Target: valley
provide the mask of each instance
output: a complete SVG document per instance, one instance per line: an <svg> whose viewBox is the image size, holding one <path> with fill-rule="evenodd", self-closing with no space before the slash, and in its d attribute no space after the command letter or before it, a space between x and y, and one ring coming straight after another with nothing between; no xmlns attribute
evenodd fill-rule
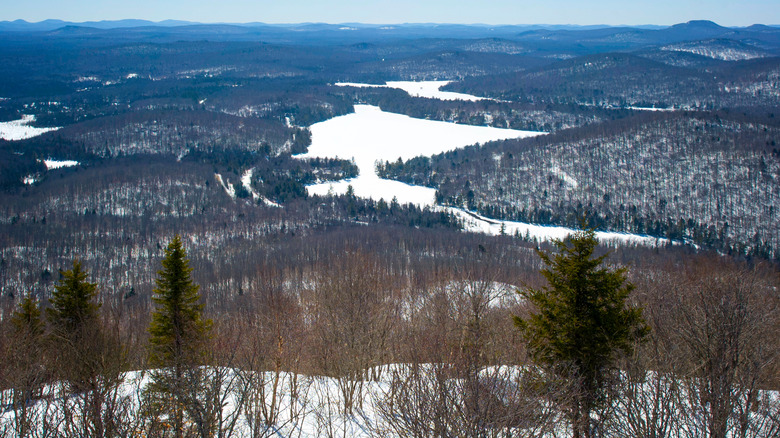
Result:
<svg viewBox="0 0 780 438"><path fill-rule="evenodd" d="M778 260L780 250L780 27L726 27L703 20L668 26L558 26L253 24L146 24L0 22L0 436L79 436L88 424L90 436L169 436L170 419L147 392L149 381L169 372L149 354L162 272L175 239L183 245L197 297L192 300L205 332L185 369L192 382L185 410L187 436L258 437L570 436L575 426L571 406L581 396L565 376L566 364L542 364L520 322L539 309L528 297L560 278L546 274L577 236L594 231L594 266L619 279L627 308L641 309L642 322L604 368L603 390L588 417L607 436L715 437L775 437L780 427ZM94 333L78 342L38 342L57 333L53 308L76 262L93 285ZM92 360L91 389L82 390L75 359L59 349L72 344ZM19 326L20 312L38 309L41 326Z"/></svg>

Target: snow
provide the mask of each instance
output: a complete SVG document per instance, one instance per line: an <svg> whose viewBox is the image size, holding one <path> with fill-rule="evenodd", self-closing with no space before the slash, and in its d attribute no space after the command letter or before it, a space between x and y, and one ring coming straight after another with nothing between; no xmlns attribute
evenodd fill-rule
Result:
<svg viewBox="0 0 780 438"><path fill-rule="evenodd" d="M681 44L662 47L661 50L670 51L685 52L724 61L738 61L762 58L766 55L756 50L752 50L748 48L739 48L716 44L711 44L683 43Z"/></svg>
<svg viewBox="0 0 780 438"><path fill-rule="evenodd" d="M417 119L402 115L382 111L377 107L365 105L355 105L355 113L334 118L311 126L312 142L307 153L295 157L300 158L328 158L353 159L359 169L358 177L341 181L316 184L307 186L308 194L321 196L345 194L351 185L356 196L376 200L383 199L388 202L394 198L401 204L411 203L421 207L431 207L447 211L464 221L466 231L495 235L503 234L525 236L541 241L565 238L577 230L564 227L544 226L518 222L491 219L463 209L435 206L435 189L380 178L376 173L375 166L376 161L395 161L399 158L406 160L421 155L428 156L477 143L502 139L526 137L544 134L539 132L513 130L479 126L461 125L445 122ZM605 244L638 244L650 246L666 245L669 241L648 236L611 232L597 232L597 237ZM556 167L553 171L569 186L576 187L578 182Z"/></svg>
<svg viewBox="0 0 780 438"><path fill-rule="evenodd" d="M236 197L235 187L228 181L230 180L225 181L220 174L216 173L215 172L215 176L218 182L223 188L230 197L235 199Z"/></svg>
<svg viewBox="0 0 780 438"><path fill-rule="evenodd" d="M44 165L46 166L47 170L51 170L66 167L72 167L81 164L77 161L73 160L59 160L47 159L43 161Z"/></svg>
<svg viewBox="0 0 780 438"><path fill-rule="evenodd" d="M461 100L470 101L489 100L489 99L461 93L442 91L439 89L452 81L423 81L419 82L411 81L389 81L384 85L342 82L335 83L336 86L347 86L363 88L369 87L390 88L396 88L407 92L410 96L446 100Z"/></svg>
<svg viewBox="0 0 780 438"><path fill-rule="evenodd" d="M448 377L442 386L436 385L436 373L453 375L450 364L436 363L411 364L389 363L365 369L363 373L364 380L305 375L288 372L258 372L236 368L204 367L200 370L207 382L219 382L220 390L215 392L221 407L216 427L224 428L234 424L231 436L271 436L304 438L326 436L365 438L380 436L391 438L403 436L387 420L398 412L388 398L405 390L407 379L414 378L411 396L433 396L434 391L447 397L447 406L456 406L463 402L465 380ZM26 413L36 427L30 436L71 436L67 432L78 428L83 394L69 394L65 383L57 382L42 387L42 396L26 403ZM136 437L148 426L139 415L145 406L143 395L151 383L153 370L124 372L115 396L120 425L134 430ZM523 394L520 379L534 368L514 365L494 365L481 368L477 372L489 395L496 396L511 409ZM652 398L659 396L657 391L678 396L662 409L683 409L693 411L691 403L695 398L684 383L675 383L674 377L648 371L644 378L632 381L638 390L639 409L652 408ZM759 390L755 405L762 408L750 413L749 421L758 428L750 436L772 436L773 411L765 408L775 405L779 399L778 391ZM558 415L556 407L542 398L540 406L549 411L552 431L526 430L517 426L511 429L492 429L495 435L555 437L570 435L569 424ZM669 431L673 438L689 436L692 431L703 431L707 427L697 422L698 418L681 416L678 429ZM9 405L7 409L0 410L0 430L13 437L17 425L13 407ZM354 389L354 404L351 412L345 412L345 392ZM615 402L618 415L626 407L627 398L616 397ZM10 391L0 392L0 400L11 400ZM639 411L639 421L651 413ZM59 429L56 434L47 428ZM623 373L621 382L627 382ZM417 415L427 415L422 410ZM63 429L70 423L70 430ZM744 398L737 403L745 404Z"/></svg>
<svg viewBox="0 0 780 438"><path fill-rule="evenodd" d="M572 177L566 173L558 166L554 166L551 170L551 172L564 181L568 188L578 188L578 182Z"/></svg>
<svg viewBox="0 0 780 438"><path fill-rule="evenodd" d="M250 168L243 174L241 178L241 182L243 186L252 196L253 200L261 200L266 206L277 207L281 207L281 205L266 198L260 195L255 191L251 185L252 175L253 177L254 168ZM235 190L232 191L235 193Z"/></svg>
<svg viewBox="0 0 780 438"><path fill-rule="evenodd" d="M519 236L542 241L562 240L578 230L559 226L545 226L520 222L491 219L480 215L476 213L453 207L440 207L463 220L466 231L491 235L498 235L502 234ZM668 239L658 238L650 236L615 232L597 231L596 236L602 244L610 245L623 244L643 245L651 247L664 246L672 242Z"/></svg>
<svg viewBox="0 0 780 438"><path fill-rule="evenodd" d="M428 156L478 143L496 140L534 136L543 133L478 126L462 125L445 122L417 119L402 115L382 111L377 106L355 105L355 113L334 118L311 126L312 143L307 153L296 157L301 158L329 158L354 159L359 169L359 177L333 183L316 184L307 187L310 194L343 194L351 184L356 195L365 198L390 200L394 197L402 204L411 203L421 206L433 206L435 189L410 185L396 181L382 179L376 174L375 165L377 161L395 161L399 158L405 160L421 155Z"/></svg>
<svg viewBox="0 0 780 438"><path fill-rule="evenodd" d="M664 108L648 107L644 107L630 106L626 108L628 109L640 111L649 111L662 112L666 112L675 111L675 109L673 108Z"/></svg>
<svg viewBox="0 0 780 438"><path fill-rule="evenodd" d="M243 174L240 180L244 188L252 195L253 199L259 199L259 194L253 189L251 185L251 181L253 174L254 169L250 168Z"/></svg>
<svg viewBox="0 0 780 438"><path fill-rule="evenodd" d="M78 166L80 162L73 160L55 160L50 158L43 160L36 160L39 162L43 162L47 170L52 170L67 167ZM41 173L25 176L22 180L23 183L27 185L33 185L41 180Z"/></svg>
<svg viewBox="0 0 780 438"><path fill-rule="evenodd" d="M27 125L35 120L35 116L31 115L23 115L22 119L5 122L0 122L0 138L5 140L12 141L27 139L52 131L60 129L59 127L50 127L42 128L27 126Z"/></svg>

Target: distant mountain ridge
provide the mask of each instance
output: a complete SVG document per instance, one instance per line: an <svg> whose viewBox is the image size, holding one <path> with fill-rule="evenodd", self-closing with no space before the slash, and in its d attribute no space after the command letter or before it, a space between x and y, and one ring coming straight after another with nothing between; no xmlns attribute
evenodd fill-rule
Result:
<svg viewBox="0 0 780 438"><path fill-rule="evenodd" d="M259 41L284 44L321 45L336 45L379 42L389 37L404 39L466 39L497 38L523 43L532 43L542 52L570 50L572 55L613 51L634 50L651 46L666 45L692 41L724 39L743 42L780 55L780 27L759 24L746 27L724 27L710 21L700 20L664 27L651 25L633 26L589 25L510 25L407 23L387 25L352 23L333 24L323 23L270 24L264 23L204 23L170 20L158 22L129 19L114 21L96 21L77 23L58 20L47 20L32 24L23 20L0 21L0 30L7 40L33 41L39 39L92 37L94 45L151 41L162 43L180 41Z"/></svg>
<svg viewBox="0 0 780 438"><path fill-rule="evenodd" d="M208 23L184 20L177 20L171 19L160 21L133 19L90 21L78 22L55 19L48 19L37 22L31 22L21 19L0 21L0 31L50 31L67 26L90 27L101 29L115 29L141 27L171 27L201 25L209 26L216 25L234 25L244 27L266 27L264 26L295 28L307 28L311 30L326 30L346 26L355 27L361 29L392 26L401 28L406 27L447 27L456 26L486 28L505 28L509 27L522 28L526 30L573 30L586 31L600 29L616 29L620 28L650 30L673 29L679 31L722 31L728 29L738 29L752 31L771 31L780 29L780 25L754 24L747 27L725 27L708 20L694 20L669 26L648 24L644 25L610 25L606 24L594 25L546 24L492 25L474 23L470 24L430 23L396 23L374 24L350 22L346 23L287 23L281 24L257 22L237 23L228 22Z"/></svg>

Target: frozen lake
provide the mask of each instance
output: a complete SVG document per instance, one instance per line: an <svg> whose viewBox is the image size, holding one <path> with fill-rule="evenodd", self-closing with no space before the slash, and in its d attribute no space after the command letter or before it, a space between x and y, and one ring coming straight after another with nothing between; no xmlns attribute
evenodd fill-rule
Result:
<svg viewBox="0 0 780 438"><path fill-rule="evenodd" d="M354 113L334 118L311 126L312 142L307 153L296 156L300 158L316 157L354 160L360 171L359 177L339 182L313 185L308 187L309 193L324 195L328 193L343 194L351 184L356 195L377 200L383 198L389 202L394 196L401 204L412 203L422 206L433 206L435 189L416 186L379 178L375 170L375 162L380 161L395 161L399 158L406 160L420 155L429 156L474 144L497 140L532 136L542 134L538 132L514 130L480 126L462 125L446 122L417 119L403 115L381 111L378 107L356 104Z"/></svg>
<svg viewBox="0 0 780 438"><path fill-rule="evenodd" d="M445 122L412 118L407 116L383 111L378 107L366 105L355 105L355 112L311 125L312 143L306 154L300 154L298 158L320 157L353 160L359 169L359 177L341 181L307 186L308 193L317 195L344 194L351 185L356 196L389 202L395 197L400 204L412 203L422 207L426 206L446 210L463 219L467 231L497 235L501 233L534 237L540 240L561 239L572 233L573 229L490 219L462 209L435 205L435 189L411 185L381 178L376 174L375 165L377 161L407 160L417 156L428 156L479 143L505 139L529 137L544 134L539 132L504 129L482 126L462 125ZM445 99L479 100L479 97L438 91L446 81L427 82L389 82L382 87L402 88L411 95ZM609 232L597 232L597 237L604 242L650 245L666 244L666 240L646 236ZM341 83L336 85L353 86L375 86L379 85Z"/></svg>

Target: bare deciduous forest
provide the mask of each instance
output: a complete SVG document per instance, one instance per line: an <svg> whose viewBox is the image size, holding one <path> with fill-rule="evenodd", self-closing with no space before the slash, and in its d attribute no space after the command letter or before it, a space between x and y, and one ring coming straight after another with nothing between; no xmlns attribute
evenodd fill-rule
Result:
<svg viewBox="0 0 780 438"><path fill-rule="evenodd" d="M28 126L60 128L22 139L6 133L0 141L0 437L374 437L775 437L780 435L780 337L778 89L780 30L770 27L728 28L692 21L665 29L621 29L548 29L410 26L391 32L368 25L346 35L333 27L196 26L107 29L73 26L50 30L0 28L0 114L1 126L34 115ZM379 176L437 189L435 207L345 195L310 196L306 185L357 177L354 159L296 159L310 146L312 124L351 113L359 103L416 118L546 132L543 136L470 146L435 156L377 163ZM589 275L577 276L553 263L578 237L555 243L531 236L466 233L463 221L444 206L503 220L642 234L669 239L653 246L627 243L596 246ZM446 89L492 98L475 101L417 98L399 89L339 86L334 83L449 79ZM524 322L544 314L550 320L579 309L533 336ZM548 331L572 322L574 335L559 343ZM600 321L590 333L578 326L585 313ZM583 347L582 337L605 339L598 347ZM552 291L563 297L546 311ZM584 365L601 346L597 365ZM596 305L583 313L586 293ZM569 295L579 304L562 306Z"/></svg>

